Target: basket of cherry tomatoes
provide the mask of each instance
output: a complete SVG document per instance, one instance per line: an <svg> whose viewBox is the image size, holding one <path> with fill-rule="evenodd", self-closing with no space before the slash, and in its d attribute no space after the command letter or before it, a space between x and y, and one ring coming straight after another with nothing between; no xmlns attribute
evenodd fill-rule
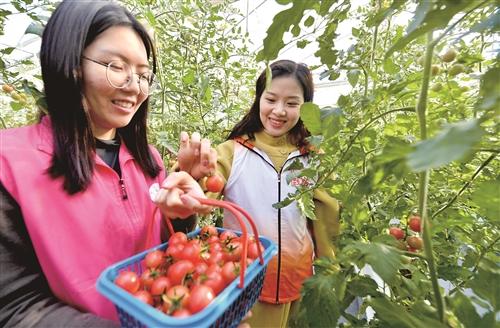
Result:
<svg viewBox="0 0 500 328"><path fill-rule="evenodd" d="M168 242L149 249L111 266L102 272L97 282L97 290L115 304L122 327L236 327L257 300L261 291L267 264L277 251L276 245L269 239L259 235L251 218L242 208L230 202L207 199L203 199L203 203L224 208L230 211L240 223L242 232L207 226L187 234L173 231L170 221L166 219L171 235ZM245 218L253 233L248 233Z"/></svg>

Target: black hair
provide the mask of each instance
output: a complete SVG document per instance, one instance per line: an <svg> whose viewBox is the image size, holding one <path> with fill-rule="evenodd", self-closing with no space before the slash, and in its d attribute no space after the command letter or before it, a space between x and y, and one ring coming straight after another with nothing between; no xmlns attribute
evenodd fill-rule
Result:
<svg viewBox="0 0 500 328"><path fill-rule="evenodd" d="M57 6L43 31L40 58L47 110L52 122L54 151L48 172L53 178L64 177L64 189L69 195L85 190L91 182L94 168L95 148L95 140L92 132L89 118L83 106L81 71L80 67L84 49L94 41L98 35L113 26L126 26L132 28L144 42L148 58L152 63L152 71L156 72L156 55L153 43L145 28L124 8L114 2L101 0L97 1L65 0ZM162 169L154 159L147 142L147 130L148 98L141 105L127 126L117 129L121 138L143 171L151 177L156 177Z"/></svg>
<svg viewBox="0 0 500 328"><path fill-rule="evenodd" d="M250 109L240 121L234 126L227 139L232 139L247 134L250 139L254 139L254 134L264 129L260 117L260 100L266 86L266 69L264 69L256 81L256 94L252 105ZM314 94L314 86L311 72L306 65L289 60L279 60L271 64L270 67L272 74L272 79L285 76L292 76L298 81L303 91L303 97L305 102L312 102ZM290 142L299 148L306 146L308 144L305 138L311 135L300 118L297 123L289 132L287 137Z"/></svg>

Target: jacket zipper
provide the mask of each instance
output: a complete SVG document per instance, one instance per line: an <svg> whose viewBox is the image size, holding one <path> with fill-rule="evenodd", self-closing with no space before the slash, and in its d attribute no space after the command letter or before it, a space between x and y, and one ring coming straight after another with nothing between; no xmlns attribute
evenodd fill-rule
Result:
<svg viewBox="0 0 500 328"><path fill-rule="evenodd" d="M281 241L281 209L278 209L278 252L277 275L277 279L276 298L275 300L276 304L279 304L279 291L281 271L281 256L282 252ZM275 170L277 174L278 186L278 202L282 201L281 200L281 174L286 165L286 163L297 158L304 156L304 154L297 155L286 159L281 168L278 172L275 167L264 158L261 154L241 142L240 144L254 153L260 157L267 163Z"/></svg>
<svg viewBox="0 0 500 328"><path fill-rule="evenodd" d="M276 304L280 303L279 302L279 293L281 265L281 214L281 210L279 207L278 212L278 250L277 277L276 300ZM278 202L282 201L281 200L281 172L277 172L278 188Z"/></svg>
<svg viewBox="0 0 500 328"><path fill-rule="evenodd" d="M121 177L119 180L119 185L121 192L122 196L122 200L127 200L128 198L128 196L124 182L124 181Z"/></svg>

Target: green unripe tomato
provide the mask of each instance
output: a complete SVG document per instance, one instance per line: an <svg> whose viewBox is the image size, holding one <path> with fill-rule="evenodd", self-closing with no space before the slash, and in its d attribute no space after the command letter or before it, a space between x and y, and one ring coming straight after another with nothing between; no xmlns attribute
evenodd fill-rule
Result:
<svg viewBox="0 0 500 328"><path fill-rule="evenodd" d="M455 76L465 71L465 66L461 64L455 64L449 69L448 74L451 76Z"/></svg>
<svg viewBox="0 0 500 328"><path fill-rule="evenodd" d="M433 84L431 88L432 91L437 92L441 91L443 87L441 83L437 82L438 83Z"/></svg>
<svg viewBox="0 0 500 328"><path fill-rule="evenodd" d="M440 70L440 67L437 65L432 65L431 70L431 75L434 76L438 74L439 74Z"/></svg>
<svg viewBox="0 0 500 328"><path fill-rule="evenodd" d="M441 58L443 62L449 63L450 62L454 61L457 55L456 49L450 48L443 54Z"/></svg>

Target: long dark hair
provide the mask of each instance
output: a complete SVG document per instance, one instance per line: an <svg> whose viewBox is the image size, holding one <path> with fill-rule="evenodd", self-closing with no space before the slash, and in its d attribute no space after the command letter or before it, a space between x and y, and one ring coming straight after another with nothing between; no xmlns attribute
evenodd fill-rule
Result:
<svg viewBox="0 0 500 328"><path fill-rule="evenodd" d="M84 49L94 41L98 35L113 26L127 26L133 29L141 38L145 46L148 58L152 63L152 71L156 72L156 55L152 41L144 27L124 8L110 1L92 1L64 0L56 9L49 20L43 32L40 58L47 108L52 123L54 151L51 165L47 172L54 178L64 177L64 189L69 195L85 190L90 184L94 170L95 142L88 117L82 104L82 81L79 72ZM142 104L128 125L118 130L119 135L143 171L151 177L156 177L161 169L151 154L147 140L147 130L148 98Z"/></svg>
<svg viewBox="0 0 500 328"><path fill-rule="evenodd" d="M250 139L254 139L254 133L260 131L264 128L260 119L260 100L266 86L266 70L263 70L256 82L256 94L252 105L250 109L240 122L238 122L232 130L227 139L232 139L247 134ZM271 64L270 67L272 74L272 79L285 76L292 76L298 81L303 91L303 97L305 102L313 102L314 86L311 72L304 64L300 64L290 60L279 60ZM306 146L308 142L304 139L309 136L310 132L306 129L301 119L288 133L288 141L300 148Z"/></svg>

